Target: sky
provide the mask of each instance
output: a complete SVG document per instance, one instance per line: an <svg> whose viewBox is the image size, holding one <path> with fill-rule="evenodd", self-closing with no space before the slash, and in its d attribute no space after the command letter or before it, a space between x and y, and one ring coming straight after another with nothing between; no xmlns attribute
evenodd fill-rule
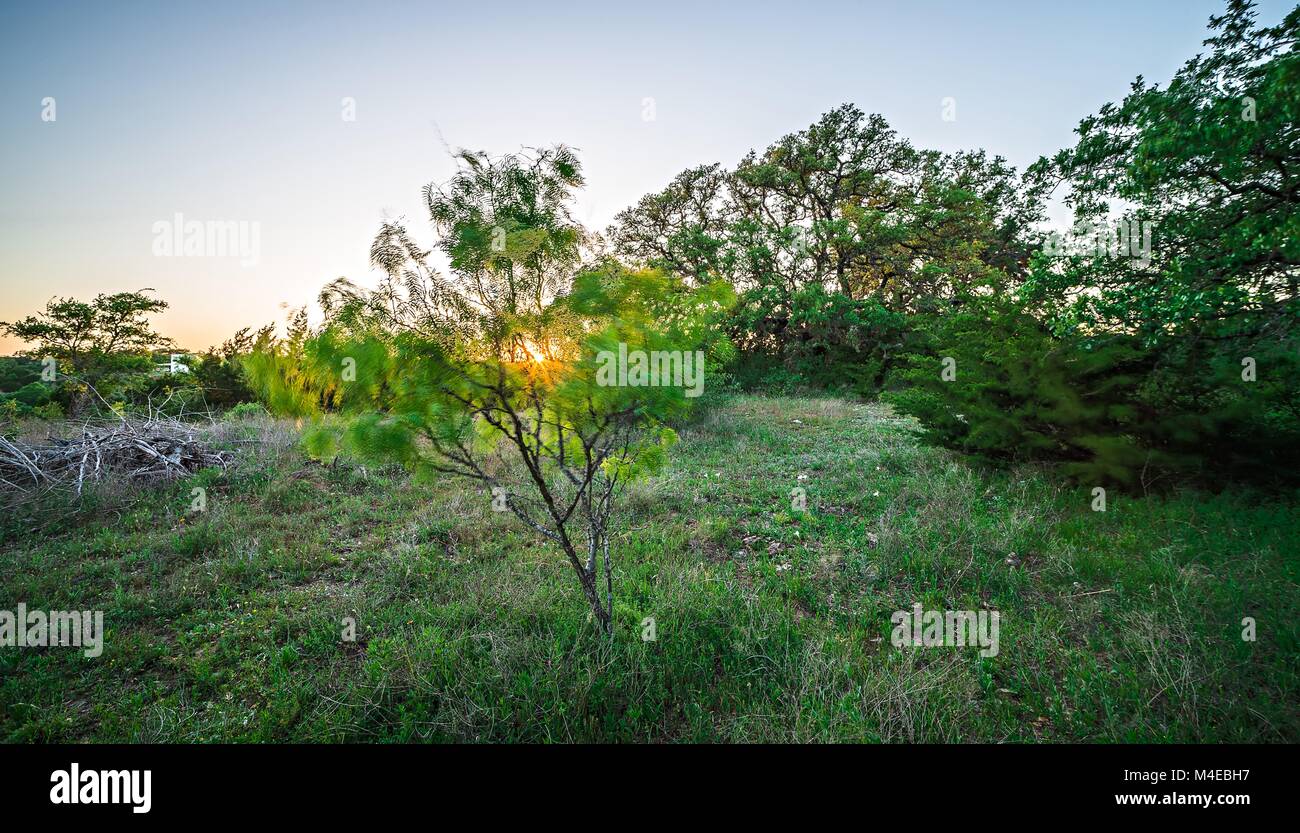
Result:
<svg viewBox="0 0 1300 833"><path fill-rule="evenodd" d="M578 150L588 184L575 202L574 218L599 231L626 207L688 167L716 161L731 165L847 101L882 115L916 146L949 151L982 147L1022 167L1071 143L1078 120L1124 95L1136 75L1161 83L1200 48L1209 16L1222 12L1222 0L1043 2L803 2L491 3L64 2L0 2L0 321L36 313L51 298L153 288L170 306L154 323L181 346L195 350L219 343L241 327L283 322L289 308L312 303L323 284L341 275L369 285L368 247L383 219L404 216L420 239L434 243L419 190L454 173L449 146L501 153L564 142ZM178 214L183 223L227 223L245 231L248 255L165 256ZM1259 17L1275 23L1295 0L1263 1ZM24 346L0 335L0 355ZM942 117L951 97L956 119Z"/></svg>

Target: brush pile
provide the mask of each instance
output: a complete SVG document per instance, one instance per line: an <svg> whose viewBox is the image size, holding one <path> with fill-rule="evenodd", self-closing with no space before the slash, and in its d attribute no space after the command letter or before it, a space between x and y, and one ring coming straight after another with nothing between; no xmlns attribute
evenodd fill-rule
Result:
<svg viewBox="0 0 1300 833"><path fill-rule="evenodd" d="M0 436L0 490L12 493L31 493L64 488L74 489L79 496L86 485L110 477L134 482L157 481L183 476L206 467L228 468L234 461L233 451L215 449L198 426L164 418L149 418L139 420L125 419L106 425L83 425L78 436L33 442Z"/></svg>

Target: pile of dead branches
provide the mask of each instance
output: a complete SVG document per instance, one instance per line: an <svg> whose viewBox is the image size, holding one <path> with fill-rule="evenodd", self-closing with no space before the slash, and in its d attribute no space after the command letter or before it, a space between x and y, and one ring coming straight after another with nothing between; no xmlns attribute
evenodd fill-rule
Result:
<svg viewBox="0 0 1300 833"><path fill-rule="evenodd" d="M34 442L0 436L0 488L13 494L27 494L66 488L81 494L86 485L111 478L133 482L157 481L183 476L203 468L214 467L225 469L234 463L233 451L215 449L199 426L160 416L140 419L123 418L110 423L80 426L79 435L61 438L54 437Z"/></svg>

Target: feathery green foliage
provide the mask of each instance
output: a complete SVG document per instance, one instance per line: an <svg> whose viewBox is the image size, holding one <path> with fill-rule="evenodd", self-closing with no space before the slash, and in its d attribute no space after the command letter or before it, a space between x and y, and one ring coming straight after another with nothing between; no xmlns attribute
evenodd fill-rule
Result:
<svg viewBox="0 0 1300 833"><path fill-rule="evenodd" d="M628 270L610 261L575 278L583 232L568 216L569 189L582 182L577 160L566 148L530 156L462 154L463 168L447 185L425 189L430 216L454 272L450 280L438 273L402 227L386 223L372 248L372 260L389 278L373 292L340 280L321 293L326 322L314 330L301 329L282 342L267 340L245 366L269 407L280 413L319 417L307 433L308 450L329 459L342 451L366 460L398 463L423 477L458 476L478 483L493 495L494 504L562 548L601 627L610 627L613 594L607 527L621 486L660 465L675 436L669 424L691 404L682 384L611 384L601 371L609 355L634 351L690 353L707 351L715 361L728 358L716 321L731 303L730 285L718 281L691 288L663 273ZM598 554L604 557L605 601L599 599Z"/></svg>

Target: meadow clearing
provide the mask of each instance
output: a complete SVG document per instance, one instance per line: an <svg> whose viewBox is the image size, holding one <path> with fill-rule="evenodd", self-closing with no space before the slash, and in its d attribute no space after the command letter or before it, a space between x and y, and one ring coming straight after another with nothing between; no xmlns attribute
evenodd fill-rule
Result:
<svg viewBox="0 0 1300 833"><path fill-rule="evenodd" d="M35 534L30 519L7 518L0 547L0 608L102 609L106 630L101 657L63 646L0 651L0 739L10 742L577 741L1296 742L1300 737L1297 709L1297 575L1300 528L1293 495L1236 490L1109 495L1105 512L1094 511L1089 489L1068 485L1043 467L988 468L950 451L917 445L914 422L873 401L738 395L713 397L686 423L663 471L630 487L613 526L614 633L599 632L560 555L464 481L416 482L400 469L311 462L299 448L293 423L246 415L231 430L248 438L236 465L153 488L96 496L76 515L51 506ZM890 616L917 603L930 608L1000 612L1000 651L985 657L975 648L892 646ZM1256 622L1255 641L1242 638L1245 617ZM198 486L207 494L203 511L191 508ZM791 497L804 488L806 511Z"/></svg>

